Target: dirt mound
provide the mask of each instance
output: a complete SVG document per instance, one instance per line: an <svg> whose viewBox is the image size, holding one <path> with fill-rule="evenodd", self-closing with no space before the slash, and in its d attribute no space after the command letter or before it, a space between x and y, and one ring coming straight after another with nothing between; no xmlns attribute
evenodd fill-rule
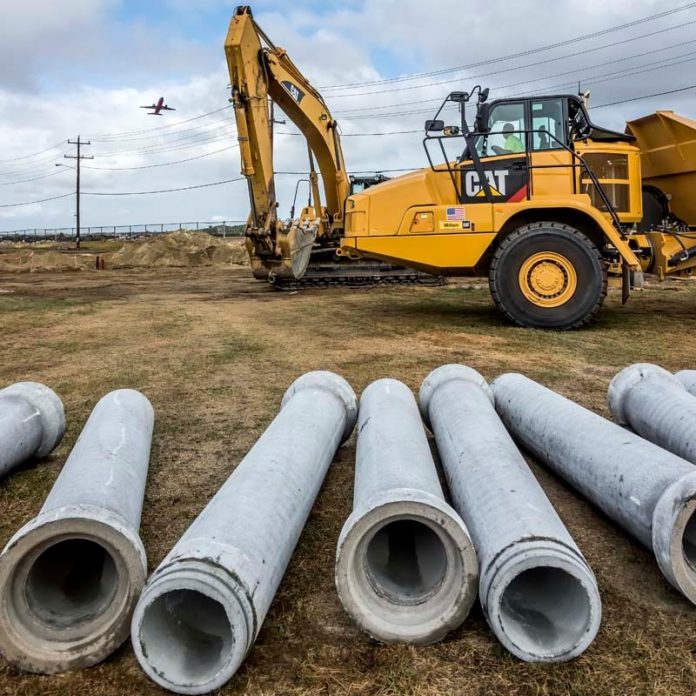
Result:
<svg viewBox="0 0 696 696"><path fill-rule="evenodd" d="M107 269L214 266L234 265L249 266L248 256L241 238L224 239L198 232L177 232L169 234L133 241L125 241L118 251L102 254ZM25 272L87 270L96 270L96 253L59 253L57 244L53 243L53 248L43 243L29 245L16 243L3 244L0 253L0 272Z"/></svg>
<svg viewBox="0 0 696 696"><path fill-rule="evenodd" d="M107 269L150 267L188 267L218 265L248 265L248 256L241 239L223 239L211 236L206 233L176 232L136 242L126 242L118 252L104 255Z"/></svg>
<svg viewBox="0 0 696 696"><path fill-rule="evenodd" d="M24 249L0 254L0 272L22 272L77 271L95 269L95 257L90 254L65 254L54 251L43 251L35 249Z"/></svg>

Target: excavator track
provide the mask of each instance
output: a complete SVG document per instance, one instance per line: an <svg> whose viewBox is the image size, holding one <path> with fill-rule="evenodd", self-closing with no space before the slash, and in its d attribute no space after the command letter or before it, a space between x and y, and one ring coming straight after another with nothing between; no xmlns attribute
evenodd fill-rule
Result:
<svg viewBox="0 0 696 696"><path fill-rule="evenodd" d="M302 278L293 280L277 278L269 278L269 282L277 289L283 291L294 291L307 288L352 287L373 287L383 285L410 285L441 286L446 284L445 278L389 264L378 262L352 262L348 263L314 263L309 265L305 274Z"/></svg>

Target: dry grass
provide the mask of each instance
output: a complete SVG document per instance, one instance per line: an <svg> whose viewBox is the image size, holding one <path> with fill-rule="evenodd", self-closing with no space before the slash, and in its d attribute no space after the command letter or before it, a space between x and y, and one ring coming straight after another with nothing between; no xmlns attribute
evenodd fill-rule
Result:
<svg viewBox="0 0 696 696"><path fill-rule="evenodd" d="M672 370L696 366L694 283L674 283L636 296L625 308L611 297L597 325L581 332L548 334L501 325L485 290L462 287L311 291L293 295L277 293L249 279L245 270L194 269L0 277L0 384L31 378L54 386L65 402L71 424L63 444L49 460L29 466L0 480L0 544L37 512L93 405L108 390L127 386L141 389L155 404L157 420L141 531L153 569L233 469L276 412L281 394L293 379L308 369L332 369L346 376L358 391L378 377L393 376L415 389L433 367L456 360L478 368L488 379L508 370L522 371L603 414L606 385L614 372L631 361L657 361ZM535 472L597 574L604 603L604 621L598 639L581 658L569 664L549 666L523 664L508 655L489 632L479 609L443 643L425 648L378 645L359 633L342 611L333 587L333 560L338 533L351 505L354 444L352 438L337 456L253 652L224 694L563 694L692 694L695 688L696 611L663 580L650 553L547 472L533 464ZM103 664L87 671L50 678L25 675L0 662L0 695L162 694L140 671L128 645Z"/></svg>

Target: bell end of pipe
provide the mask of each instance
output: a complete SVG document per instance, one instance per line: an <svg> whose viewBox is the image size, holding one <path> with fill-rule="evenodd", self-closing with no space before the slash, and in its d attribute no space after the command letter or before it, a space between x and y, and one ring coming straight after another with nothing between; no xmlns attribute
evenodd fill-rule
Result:
<svg viewBox="0 0 696 696"><path fill-rule="evenodd" d="M212 558L183 558L165 564L159 568L147 583L133 614L131 625L131 640L137 660L148 677L165 689L180 694L206 694L223 686L236 672L246 657L255 637L253 606L247 592L225 569L217 565Z"/></svg>
<svg viewBox="0 0 696 696"><path fill-rule="evenodd" d="M595 639L601 623L601 599L595 577L586 562L578 552L553 540L531 539L509 547L506 552L495 560L495 564L484 571L481 583L481 601L486 618L496 636L506 649L523 661L552 663L572 660L584 652Z"/></svg>
<svg viewBox="0 0 696 696"><path fill-rule="evenodd" d="M335 578L339 598L345 610L361 629L376 640L383 642L404 642L420 645L427 645L438 641L461 624L468 615L477 595L478 563L473 545L465 525L456 512L442 500L425 492L404 489L389 492L373 498L363 507L352 514L344 525L337 547Z"/></svg>
<svg viewBox="0 0 696 696"><path fill-rule="evenodd" d="M667 487L660 497L654 510L652 520L652 536L653 550L661 571L673 586L678 590L692 603L696 605L696 471L682 477Z"/></svg>
<svg viewBox="0 0 696 696"><path fill-rule="evenodd" d="M419 392L419 405L422 418L430 428L429 408L432 397L436 390L444 384L453 381L463 381L474 384L482 389L493 405L494 403L493 392L484 377L473 368L459 364L449 364L437 368L428 375L422 383Z"/></svg>
<svg viewBox="0 0 696 696"><path fill-rule="evenodd" d="M343 434L342 442L346 441L352 433L357 419L358 409L358 399L351 385L342 377L335 373L328 371L319 370L306 373L294 381L284 394L281 404L281 409L295 393L304 389L321 389L329 392L340 400L345 407L346 415L346 423Z"/></svg>
<svg viewBox="0 0 696 696"><path fill-rule="evenodd" d="M39 458L45 457L59 445L65 433L66 427L66 420L64 408L62 401L54 391L45 385L35 382L18 382L0 391L0 395L14 395L24 399L37 409L41 415L43 434L40 446L36 453Z"/></svg>
<svg viewBox="0 0 696 696"><path fill-rule="evenodd" d="M103 661L128 638L131 616L146 579L145 551L140 538L112 513L95 509L69 509L65 508L39 516L19 531L10 541L0 557L0 650L8 661L25 671L44 674L53 674L89 667Z"/></svg>
<svg viewBox="0 0 696 696"><path fill-rule="evenodd" d="M665 380L682 388L681 382L673 375L662 367L648 363L637 363L626 367L616 374L610 383L607 394L608 406L615 421L623 426L629 423L625 408L625 400L632 388L645 379L654 378Z"/></svg>

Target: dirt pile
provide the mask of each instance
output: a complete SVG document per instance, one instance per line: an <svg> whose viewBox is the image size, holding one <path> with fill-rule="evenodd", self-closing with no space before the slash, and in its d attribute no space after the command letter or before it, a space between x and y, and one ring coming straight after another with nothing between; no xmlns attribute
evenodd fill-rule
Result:
<svg viewBox="0 0 696 696"><path fill-rule="evenodd" d="M95 268L95 257L90 254L79 253L71 254L64 254L57 251L44 251L27 248L0 254L0 272L46 272L90 270Z"/></svg>
<svg viewBox="0 0 696 696"><path fill-rule="evenodd" d="M155 237L124 242L118 251L100 254L104 260L106 269L215 266L233 265L238 266L249 266L248 256L241 238L228 239L218 238L205 233L191 232L176 232ZM4 244L0 250L0 272L39 272L83 270L96 270L98 249L91 253L62 253L55 248L47 247L43 244L21 245L17 243Z"/></svg>
<svg viewBox="0 0 696 696"><path fill-rule="evenodd" d="M104 256L107 269L129 268L188 267L219 265L248 265L248 256L241 239L222 239L203 233L177 232L134 242L125 243L119 251Z"/></svg>

